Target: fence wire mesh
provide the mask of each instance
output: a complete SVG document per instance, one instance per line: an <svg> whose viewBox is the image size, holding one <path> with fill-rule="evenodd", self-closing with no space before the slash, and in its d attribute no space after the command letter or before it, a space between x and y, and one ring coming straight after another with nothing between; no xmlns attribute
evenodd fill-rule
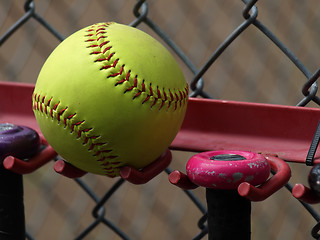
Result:
<svg viewBox="0 0 320 240"><path fill-rule="evenodd" d="M283 2L273 1L241 1L237 0L223 1L187 0L168 1L145 0L135 1L116 0L32 1L5 0L0 2L0 80L34 83L42 65L53 49L67 36L81 28L97 22L114 21L127 24L139 28L160 40L176 57L190 85L192 97L198 97L303 106L318 107L320 100L317 96L317 80L320 74L319 63L320 50L319 41L320 3L315 0L301 2L292 0ZM88 174L84 177L75 181L58 176L52 172L52 166L49 165L25 177L25 198L27 233L27 239L199 239L206 238L205 198L204 189L184 192L169 184L166 177L170 169L143 186L135 186L118 179L112 179ZM320 208L310 209L313 217L293 199L288 191L282 190L265 201L253 204L252 225L252 239L313 239L310 233L316 222L320 220L316 213ZM172 169L185 169L185 163L193 153L174 151ZM293 182L306 182L309 167L292 164Z"/></svg>

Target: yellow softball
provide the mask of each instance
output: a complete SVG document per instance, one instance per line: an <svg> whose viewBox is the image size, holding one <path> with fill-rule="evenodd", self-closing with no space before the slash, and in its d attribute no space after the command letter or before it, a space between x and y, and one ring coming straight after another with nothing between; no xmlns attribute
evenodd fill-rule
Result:
<svg viewBox="0 0 320 240"><path fill-rule="evenodd" d="M44 136L48 142L66 161L82 170L111 177L118 176L120 168L127 165L139 169L148 165L161 155L170 145L180 128L184 118L188 99L188 86L176 61L164 46L147 34L135 28L112 22L95 24L80 30L70 36L59 45L48 58L42 68L38 77L32 98L35 117Z"/></svg>

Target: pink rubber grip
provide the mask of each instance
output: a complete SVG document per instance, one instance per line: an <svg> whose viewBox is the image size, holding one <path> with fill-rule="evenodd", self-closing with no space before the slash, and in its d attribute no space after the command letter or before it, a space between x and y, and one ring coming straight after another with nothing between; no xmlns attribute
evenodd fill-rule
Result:
<svg viewBox="0 0 320 240"><path fill-rule="evenodd" d="M243 182L247 182L253 185L257 185L263 183L268 179L270 172L270 167L268 162L265 157L259 154L245 151L230 151L225 150L221 151L212 151L200 153L190 158L187 164L186 169L187 176L194 184L208 188L219 189L235 189ZM236 155L244 157L244 160L231 161L225 160L222 161L218 160L211 160L215 157L220 155Z"/></svg>

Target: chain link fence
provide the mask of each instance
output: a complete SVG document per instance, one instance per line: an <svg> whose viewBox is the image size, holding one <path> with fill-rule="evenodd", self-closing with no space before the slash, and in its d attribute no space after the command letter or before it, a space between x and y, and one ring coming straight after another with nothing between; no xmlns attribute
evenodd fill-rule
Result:
<svg viewBox="0 0 320 240"><path fill-rule="evenodd" d="M67 36L79 29L96 22L113 21L137 27L158 39L172 52L178 61L191 88L191 97L198 97L313 107L320 105L320 100L317 96L317 80L319 76L320 36L318 29L320 21L320 3L315 0L301 2L293 0L283 2L275 1L248 1L232 0L228 1L182 0L173 1L139 0L117 0L31 1L5 0L0 2L0 80L7 81L34 83L42 65L53 49ZM207 233L205 218L205 191L200 188L193 191L183 191L169 184L168 177L169 169L145 185L137 186L118 180L89 174L75 181L59 176L52 171L52 164L48 165L25 177L25 202L28 239L206 239ZM252 239L312 239L310 232L316 222L304 208L293 198L289 192L283 189L265 201L253 204L252 225ZM194 153L173 151L172 169L184 169L187 161ZM292 181L305 183L310 169L305 166L291 164L293 174ZM316 205L316 212L320 210Z"/></svg>

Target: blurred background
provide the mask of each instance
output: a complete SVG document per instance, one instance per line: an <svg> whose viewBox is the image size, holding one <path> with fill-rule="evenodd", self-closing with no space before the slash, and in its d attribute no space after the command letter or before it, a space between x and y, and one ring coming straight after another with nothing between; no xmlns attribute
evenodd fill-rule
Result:
<svg viewBox="0 0 320 240"><path fill-rule="evenodd" d="M205 90L212 98L242 101L296 106L304 97L302 90L303 86L308 79L265 35L254 26L249 26L222 54L206 72L203 77ZM132 239L191 239L200 231L197 224L202 214L182 191L169 183L167 174L163 173L144 186L135 186L126 182L106 203L106 217L121 229ZM197 69L201 68L216 49L244 20L242 12L245 5L239 0L175 0L147 0L148 8L148 17L162 29L188 57ZM25 202L27 231L36 239L73 239L94 221L91 212L96 203L73 180L60 176L53 171L52 163L31 174L25 176ZM304 1L288 0L286 1L258 1L256 5L258 9L258 19L296 56L311 73L315 72L319 66L320 46L320 2L315 0ZM35 83L42 64L60 41L37 21L31 17L0 46L0 81L5 81ZM127 25L136 19L133 11L136 1L132 0L36 0L30 1L34 4L36 13L44 19L58 32L65 37L82 28L97 22L113 21ZM291 195L286 189L282 189L264 202L253 203L252 216L252 239L312 239L310 232L316 222ZM24 1L18 0L0 0L0 37L6 32L25 14ZM82 178L100 198L118 180L89 174ZM120 239L106 225L99 224L85 239ZM292 183L307 183L307 176L310 169L303 165L291 164L293 174ZM185 171L185 163L194 153L174 151L171 168ZM191 83L194 75L172 50L183 71L187 81ZM158 39L167 46L146 24L142 23L137 27ZM200 188L193 192L205 205L205 190ZM312 100L306 107L319 107ZM320 210L316 204L315 209Z"/></svg>

